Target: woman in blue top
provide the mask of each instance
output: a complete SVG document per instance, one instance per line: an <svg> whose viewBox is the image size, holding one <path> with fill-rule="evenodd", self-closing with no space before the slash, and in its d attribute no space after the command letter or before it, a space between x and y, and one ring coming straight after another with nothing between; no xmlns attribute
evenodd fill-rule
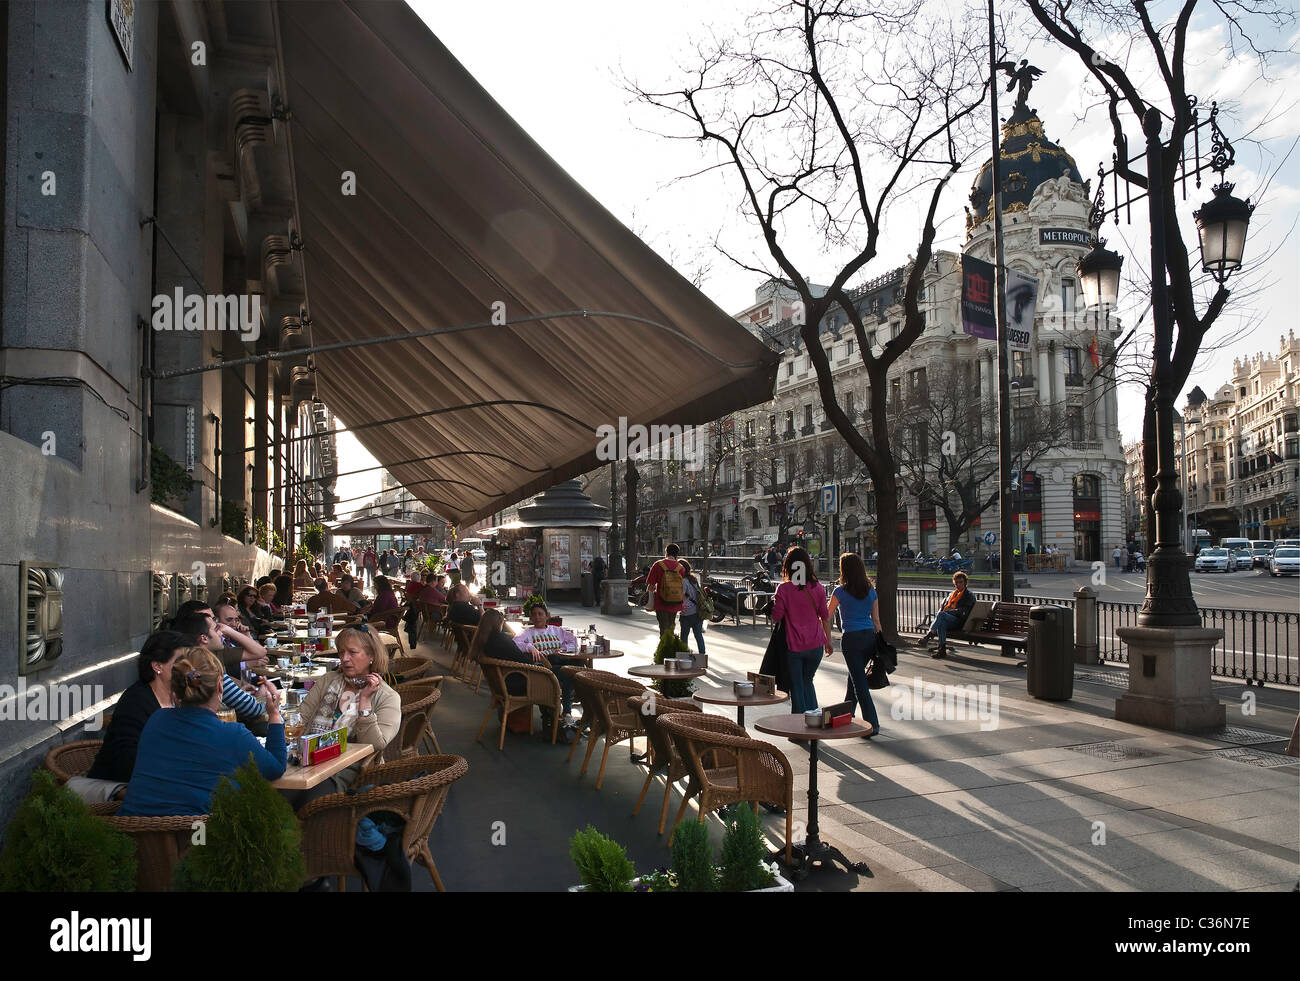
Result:
<svg viewBox="0 0 1300 981"><path fill-rule="evenodd" d="M118 814L124 816L200 815L210 812L212 795L221 777L231 775L252 755L262 775L273 781L285 772L286 752L278 689L263 681L269 716L265 749L242 723L223 723L215 714L222 704L223 665L214 653L199 647L182 649L171 667L171 680L176 709L151 713L141 734L133 772Z"/></svg>
<svg viewBox="0 0 1300 981"><path fill-rule="evenodd" d="M831 617L839 608L843 627L842 647L849 674L845 700L860 705L863 718L872 726L872 733L864 737L869 739L880 732L878 716L871 697L866 668L874 652L876 637L876 626L879 622L878 597L860 556L854 553L845 553L841 556L839 584L834 589L828 605Z"/></svg>

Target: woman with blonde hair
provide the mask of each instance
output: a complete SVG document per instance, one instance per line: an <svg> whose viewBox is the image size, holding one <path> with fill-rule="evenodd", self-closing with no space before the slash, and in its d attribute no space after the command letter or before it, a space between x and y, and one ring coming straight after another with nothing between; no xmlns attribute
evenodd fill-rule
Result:
<svg viewBox="0 0 1300 981"><path fill-rule="evenodd" d="M252 756L261 774L269 780L278 779L285 771L286 751L278 690L265 680L258 691L266 700L269 721L265 749L243 724L222 722L216 714L222 703L223 664L216 655L200 646L181 649L171 665L171 687L176 709L151 713L141 735L132 774L118 815L127 816L199 815L209 813L212 794L222 776L230 776Z"/></svg>
<svg viewBox="0 0 1300 981"><path fill-rule="evenodd" d="M308 589L312 588L313 580L305 559L298 559L295 565L293 575L293 588L298 589Z"/></svg>
<svg viewBox="0 0 1300 981"><path fill-rule="evenodd" d="M339 669L317 681L298 709L307 735L347 727L349 744L368 743L375 752L362 761L341 771L290 802L298 809L314 797L347 790L366 766L383 762L385 750L397 735L401 720L401 698L383 679L388 669L388 653L377 632L363 624L338 631L335 642L340 664Z"/></svg>

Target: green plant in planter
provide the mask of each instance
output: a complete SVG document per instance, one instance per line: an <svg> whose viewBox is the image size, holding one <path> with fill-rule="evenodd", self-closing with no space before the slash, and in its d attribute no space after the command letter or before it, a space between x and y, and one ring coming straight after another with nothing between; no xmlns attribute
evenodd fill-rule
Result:
<svg viewBox="0 0 1300 981"><path fill-rule="evenodd" d="M304 527L302 534L302 542L313 556L319 555L323 552L325 540L324 527L317 522Z"/></svg>
<svg viewBox="0 0 1300 981"><path fill-rule="evenodd" d="M663 664L666 658L675 657L682 653L689 653L690 649L684 640L672 632L662 635L654 653L654 664ZM655 689L668 698L689 698L696 688L690 679L657 679L651 684Z"/></svg>
<svg viewBox="0 0 1300 981"><path fill-rule="evenodd" d="M223 777L213 795L211 814L205 830L206 842L191 849L173 872L173 890L193 892L296 892L305 880L305 865L301 849L301 828L289 804L260 773L251 758L235 772L234 779Z"/></svg>
<svg viewBox="0 0 1300 981"><path fill-rule="evenodd" d="M608 838L589 825L584 831L575 833L570 842L570 853L587 892L632 892L631 880L636 876L634 866L627 857L624 847Z"/></svg>
<svg viewBox="0 0 1300 981"><path fill-rule="evenodd" d="M672 868L677 877L679 890L689 892L711 892L717 889L717 872L713 859L713 854L707 823L690 821L678 825L675 830L672 847Z"/></svg>
<svg viewBox="0 0 1300 981"><path fill-rule="evenodd" d="M0 856L0 891L49 892L84 892L133 891L137 868L134 841L94 815L80 798L56 784L52 773L43 769L34 772L30 791L6 829L5 846Z"/></svg>
<svg viewBox="0 0 1300 981"><path fill-rule="evenodd" d="M749 803L741 803L732 809L734 819L728 823L723 840L721 857L722 861L721 890L739 892L756 890L772 885L774 877L764 864L768 855L757 817Z"/></svg>
<svg viewBox="0 0 1300 981"><path fill-rule="evenodd" d="M162 449L156 445L151 448L150 468L151 500L155 503L176 510L183 506L193 489L194 480L182 466Z"/></svg>

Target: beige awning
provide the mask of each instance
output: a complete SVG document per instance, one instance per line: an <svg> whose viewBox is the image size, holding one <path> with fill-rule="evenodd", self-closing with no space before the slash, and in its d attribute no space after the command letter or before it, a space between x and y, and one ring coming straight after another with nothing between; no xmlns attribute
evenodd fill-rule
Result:
<svg viewBox="0 0 1300 981"><path fill-rule="evenodd" d="M634 315L664 327L599 316L548 320L316 355L318 391L338 416L353 427L427 410L426 418L357 430L359 441L431 510L459 523L474 521L597 465L595 428L603 424L698 424L771 398L779 359L663 261L580 187L505 114L404 3L280 2L276 5L298 209L314 344L489 321L498 302L508 319L580 309ZM343 171L356 174L356 196L341 194ZM438 454L456 454L423 463L394 465L396 461ZM556 93L556 112L578 111L563 93Z"/></svg>

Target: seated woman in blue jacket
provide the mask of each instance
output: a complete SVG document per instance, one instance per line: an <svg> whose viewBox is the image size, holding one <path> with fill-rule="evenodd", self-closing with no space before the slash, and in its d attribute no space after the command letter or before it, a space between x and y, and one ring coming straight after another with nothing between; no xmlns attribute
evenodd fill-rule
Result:
<svg viewBox="0 0 1300 981"><path fill-rule="evenodd" d="M180 651L171 668L171 683L176 709L151 713L140 736L134 769L118 814L124 816L196 815L209 813L212 795L221 777L231 775L252 756L263 776L274 781L285 772L286 751L278 691L267 682L263 682L269 720L265 749L243 724L222 722L216 714L222 703L223 664L215 654L197 646Z"/></svg>

